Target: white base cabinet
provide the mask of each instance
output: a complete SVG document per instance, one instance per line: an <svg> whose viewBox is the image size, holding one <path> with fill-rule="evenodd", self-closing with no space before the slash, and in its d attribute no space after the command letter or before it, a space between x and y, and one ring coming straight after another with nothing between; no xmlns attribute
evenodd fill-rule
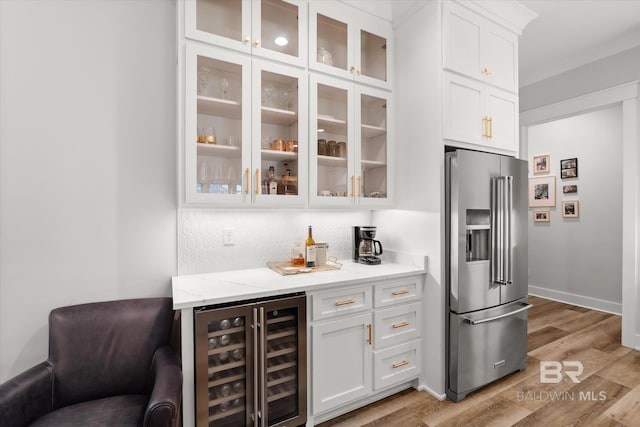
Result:
<svg viewBox="0 0 640 427"><path fill-rule="evenodd" d="M346 406L353 407L353 403L362 400L371 401L371 397L388 389L418 379L421 372L421 340L422 328L421 301L424 276L420 275L401 279L376 282L369 284L309 293L309 303L311 343L311 394L312 414L321 416Z"/></svg>

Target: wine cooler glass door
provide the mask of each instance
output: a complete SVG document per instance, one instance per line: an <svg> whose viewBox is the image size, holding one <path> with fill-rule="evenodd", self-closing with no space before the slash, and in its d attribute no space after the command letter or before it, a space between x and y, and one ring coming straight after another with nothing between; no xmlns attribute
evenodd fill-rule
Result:
<svg viewBox="0 0 640 427"><path fill-rule="evenodd" d="M293 297L260 305L259 310L262 329L261 339L263 360L261 364L262 394L260 405L263 417L263 425L273 426L296 425L306 423L306 325L305 297Z"/></svg>
<svg viewBox="0 0 640 427"><path fill-rule="evenodd" d="M253 344L251 330L253 309L250 305L230 308L196 311L195 341L196 363L196 409L198 426L235 427L253 425L253 392L254 388L253 363Z"/></svg>

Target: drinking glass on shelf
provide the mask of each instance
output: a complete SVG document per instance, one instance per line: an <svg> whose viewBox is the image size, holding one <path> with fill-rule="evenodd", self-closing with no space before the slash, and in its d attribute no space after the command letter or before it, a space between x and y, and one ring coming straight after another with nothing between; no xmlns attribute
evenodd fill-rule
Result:
<svg viewBox="0 0 640 427"><path fill-rule="evenodd" d="M211 144L216 144L216 141L215 128L211 127L207 127L205 131L205 135L206 143Z"/></svg>
<svg viewBox="0 0 640 427"><path fill-rule="evenodd" d="M219 81L220 95L221 99L228 99L228 92L230 87L230 83L228 79L224 77L221 77Z"/></svg>
<svg viewBox="0 0 640 427"><path fill-rule="evenodd" d="M204 90L208 82L210 75L210 70L209 68L205 66L200 66L202 67L198 67L198 74L197 72L198 80L198 95L204 95Z"/></svg>
<svg viewBox="0 0 640 427"><path fill-rule="evenodd" d="M273 101L274 89L272 86L268 85L263 88L262 93L262 105L266 107L272 107L273 105Z"/></svg>
<svg viewBox="0 0 640 427"><path fill-rule="evenodd" d="M207 161L202 161L198 170L198 175L197 192L199 193L208 192L209 186L209 165Z"/></svg>

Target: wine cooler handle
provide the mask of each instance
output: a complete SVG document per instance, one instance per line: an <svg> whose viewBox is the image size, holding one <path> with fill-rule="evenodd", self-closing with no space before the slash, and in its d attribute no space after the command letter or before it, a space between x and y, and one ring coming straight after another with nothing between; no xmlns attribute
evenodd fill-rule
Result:
<svg viewBox="0 0 640 427"><path fill-rule="evenodd" d="M265 335L266 321L264 307L259 308L260 313L259 317L260 321L260 347L259 351L260 359L260 388L262 392L260 394L261 398L259 411L261 420L260 425L266 427L267 425L267 385L265 369L265 360L267 349L267 345Z"/></svg>
<svg viewBox="0 0 640 427"><path fill-rule="evenodd" d="M252 414L254 421L254 427L259 427L260 414L259 410L261 409L256 407L258 402L259 381L258 380L258 358L254 356L254 388L253 386L254 394L254 400L253 398L254 405L253 410L255 414ZM258 319L258 311L255 306L253 309L253 341L254 355L260 352L258 345L258 330L259 326Z"/></svg>

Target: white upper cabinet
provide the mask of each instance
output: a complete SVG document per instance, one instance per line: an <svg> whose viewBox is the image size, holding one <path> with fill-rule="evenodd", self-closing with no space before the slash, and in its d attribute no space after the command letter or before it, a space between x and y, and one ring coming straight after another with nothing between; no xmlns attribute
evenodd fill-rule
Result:
<svg viewBox="0 0 640 427"><path fill-rule="evenodd" d="M453 2L448 1L443 3L443 64L444 68L515 93L518 89L518 42L517 35L509 31L481 16Z"/></svg>
<svg viewBox="0 0 640 427"><path fill-rule="evenodd" d="M392 89L393 51L393 31L391 23L375 16L366 14L348 5L339 2L319 1L310 1L309 6L309 68L339 77L387 89Z"/></svg>
<svg viewBox="0 0 640 427"><path fill-rule="evenodd" d="M306 67L307 51L307 2L298 0L185 0L185 37L218 46L236 50L302 67Z"/></svg>
<svg viewBox="0 0 640 427"><path fill-rule="evenodd" d="M448 140L477 145L487 149L493 149L507 151L512 153L518 151L518 99L517 95L453 73L445 72L443 80L443 137Z"/></svg>
<svg viewBox="0 0 640 427"><path fill-rule="evenodd" d="M201 45L187 45L186 50L184 120L184 201L189 204L198 204L234 206L306 206L307 174L308 151L307 80L304 70L257 59L233 51ZM274 190L269 192L267 181L273 166Z"/></svg>
<svg viewBox="0 0 640 427"><path fill-rule="evenodd" d="M388 206L391 202L393 183L393 137L393 127L390 112L393 111L391 93L386 91L319 74L310 74L310 99L317 101L310 103L310 123L309 130L310 152L309 173L310 187L309 202L311 206L325 206L346 207L353 206L378 207Z"/></svg>

